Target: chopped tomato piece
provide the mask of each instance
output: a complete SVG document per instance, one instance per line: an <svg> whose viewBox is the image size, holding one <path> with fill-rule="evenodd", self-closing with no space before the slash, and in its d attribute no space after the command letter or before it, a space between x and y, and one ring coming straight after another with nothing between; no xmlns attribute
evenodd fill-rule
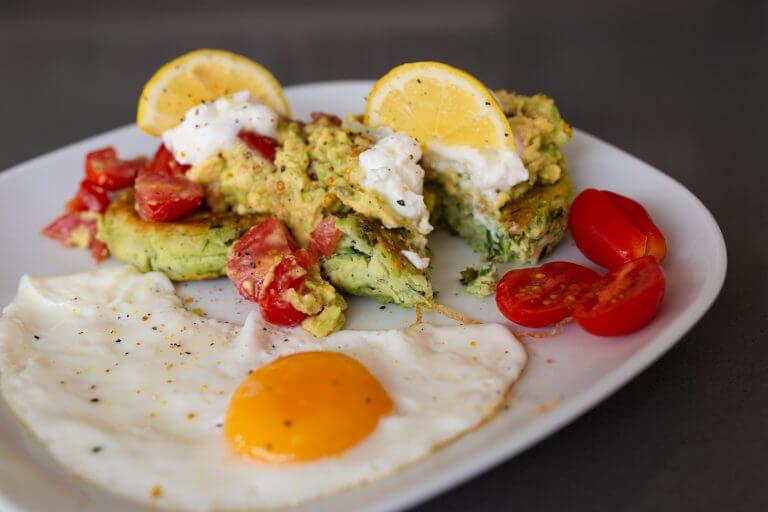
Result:
<svg viewBox="0 0 768 512"><path fill-rule="evenodd" d="M76 228L82 224L80 216L75 213L67 213L57 218L49 224L42 230L42 234L47 237L58 240L67 245L71 245L71 235Z"/></svg>
<svg viewBox="0 0 768 512"><path fill-rule="evenodd" d="M253 150L257 152L270 162L274 162L277 150L278 142L273 138L253 132L245 131L241 131L237 136Z"/></svg>
<svg viewBox="0 0 768 512"><path fill-rule="evenodd" d="M61 241L65 245L71 247L90 248L92 256L97 262L101 262L109 255L108 250L106 245L96 237L98 229L98 223L95 217L89 217L88 214L80 213L66 213L53 221L42 230L43 235L53 239ZM77 231L84 227L86 231L86 236L82 237L77 236Z"/></svg>
<svg viewBox="0 0 768 512"><path fill-rule="evenodd" d="M594 270L569 262L551 262L538 267L513 270L506 273L498 284L496 292L496 301L499 309L509 320L527 327L543 327L561 321L571 314L578 299L582 297L600 277Z"/></svg>
<svg viewBox="0 0 768 512"><path fill-rule="evenodd" d="M300 249L291 253L284 255L273 271L273 277L264 287L259 296L259 303L263 317L268 321L280 325L291 326L297 325L309 316L305 312L298 311L285 297L285 293L292 288L300 295L306 292L305 282L309 276L309 272L312 266L318 264L316 259L308 250Z"/></svg>
<svg viewBox="0 0 768 512"><path fill-rule="evenodd" d="M343 235L341 231L336 228L336 216L329 215L322 220L315 228L312 233L310 245L311 249L321 256L325 257L329 257L333 255L339 242Z"/></svg>
<svg viewBox="0 0 768 512"><path fill-rule="evenodd" d="M253 227L236 242L230 249L227 266L227 275L233 282L241 295L247 300L257 302L264 277L279 262L283 255L290 253L299 247L283 223L275 217L271 217Z"/></svg>
<svg viewBox="0 0 768 512"><path fill-rule="evenodd" d="M648 254L655 256L660 260L665 256L666 247L663 235L642 206L633 200L611 192L588 189L577 196L572 205L569 217L570 230L576 245L589 259L602 266L611 269Z"/></svg>
<svg viewBox="0 0 768 512"><path fill-rule="evenodd" d="M663 270L657 258L649 255L625 264L611 271L593 285L592 290L577 303L573 316L580 326L592 334L603 336L617 336L631 333L643 327L653 319L658 311L665 292L665 278Z"/></svg>
<svg viewBox="0 0 768 512"><path fill-rule="evenodd" d="M156 174L151 171L145 171L140 173L135 186L136 207L139 214L145 220L160 222L174 220L185 216L193 212L201 203L204 197L204 191L201 185L192 181L181 175Z"/></svg>
<svg viewBox="0 0 768 512"><path fill-rule="evenodd" d="M104 260L109 257L109 251L107 245L96 237L94 233L90 246L92 259L93 258L98 264Z"/></svg>
<svg viewBox="0 0 768 512"><path fill-rule="evenodd" d="M310 115L313 122L319 122L320 120L325 119L332 125L338 127L342 125L341 119L336 115L323 112L312 112Z"/></svg>
<svg viewBox="0 0 768 512"><path fill-rule="evenodd" d="M113 191L132 186L138 173L146 164L146 158L140 157L129 160L122 160L118 158L115 149L111 146L106 148L88 153L85 162L86 179L106 191Z"/></svg>
<svg viewBox="0 0 768 512"><path fill-rule="evenodd" d="M185 165L178 162L171 151L167 149L164 144L160 144L153 157L147 164L147 169L150 173L157 174L165 174L169 175L184 174L190 167L189 165Z"/></svg>
<svg viewBox="0 0 768 512"><path fill-rule="evenodd" d="M70 213L74 213L88 210L87 206L83 202L76 194L74 197L68 200L65 204L65 212Z"/></svg>
<svg viewBox="0 0 768 512"><path fill-rule="evenodd" d="M103 213L108 206L110 201L106 191L97 185L87 180L83 180L75 196L66 203L65 210L71 213L84 211L88 210Z"/></svg>

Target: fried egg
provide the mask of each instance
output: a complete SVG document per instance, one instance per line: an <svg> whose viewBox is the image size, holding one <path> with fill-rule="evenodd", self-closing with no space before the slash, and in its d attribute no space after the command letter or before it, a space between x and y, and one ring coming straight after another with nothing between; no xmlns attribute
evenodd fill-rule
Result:
<svg viewBox="0 0 768 512"><path fill-rule="evenodd" d="M292 505L385 477L481 424L497 410L512 383L518 378L526 362L526 352L506 327L500 325L442 326L420 324L404 329L376 331L341 331L319 340L294 329L283 329L267 324L254 312L242 327L187 312L169 280L160 273L141 274L129 267L114 267L81 274L49 278L23 277L17 295L0 318L0 388L11 409L58 462L77 475L122 496L158 507L191 510L270 508Z"/></svg>

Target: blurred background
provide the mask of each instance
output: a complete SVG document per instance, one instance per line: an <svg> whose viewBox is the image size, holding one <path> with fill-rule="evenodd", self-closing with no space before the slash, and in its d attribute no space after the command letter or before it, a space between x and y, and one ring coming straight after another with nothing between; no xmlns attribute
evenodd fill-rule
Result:
<svg viewBox="0 0 768 512"><path fill-rule="evenodd" d="M378 1L303 0L207 2L191 0L37 1L0 0L0 169L105 130L133 122L140 89L156 68L177 55L201 47L223 48L244 54L268 67L284 85L323 80L378 77L400 62L425 59L442 60L468 70L493 88L508 87L524 93L545 92L555 98L564 116L574 125L616 145L672 175L694 192L712 211L725 233L730 258L727 284L715 307L671 353L594 411L520 457L423 506L423 510L455 510L524 507L539 510L716 510L768 510L768 495L764 483L768 445L767 315L764 296L768 247L763 232L768 223L765 145L768 81L768 2L696 0L654 2L633 0L577 1Z"/></svg>

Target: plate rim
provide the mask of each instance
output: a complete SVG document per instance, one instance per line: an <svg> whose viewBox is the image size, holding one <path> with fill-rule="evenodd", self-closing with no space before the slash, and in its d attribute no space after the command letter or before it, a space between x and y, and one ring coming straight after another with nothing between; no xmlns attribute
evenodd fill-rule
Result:
<svg viewBox="0 0 768 512"><path fill-rule="evenodd" d="M476 453L461 464L448 467L426 479L419 480L396 494L390 493L386 498L370 502L362 509L369 511L397 510L416 505L461 484L506 461L573 422L619 390L628 382L639 375L683 339L686 334L698 324L720 295L726 279L728 264L727 248L722 231L712 213L702 201L679 181L627 151L584 131L574 128L574 134L586 140L589 145L601 145L643 167L692 200L704 214L706 229L714 235L716 248L712 256L715 263L708 273L699 296L677 316L660 336L640 348L629 358L592 383L583 391L548 413L526 424L509 435L498 440L495 449ZM134 122L92 135L15 164L0 172L0 187L27 167L48 158L53 158L73 147L98 138L106 138L137 127ZM283 87L286 93L296 93L323 87L371 87L375 80L351 79L299 83ZM9 495L0 488L0 506L9 510L20 510L10 499Z"/></svg>

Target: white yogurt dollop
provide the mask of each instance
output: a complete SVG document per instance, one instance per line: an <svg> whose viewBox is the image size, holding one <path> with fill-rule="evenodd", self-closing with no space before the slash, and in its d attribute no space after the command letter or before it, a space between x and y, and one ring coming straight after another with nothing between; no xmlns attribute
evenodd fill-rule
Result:
<svg viewBox="0 0 768 512"><path fill-rule="evenodd" d="M508 150L500 150L488 148L478 148L466 146L448 146L438 143L429 143L424 154L424 163L430 168L438 172L452 170L467 176L472 186L480 192L492 194L498 191L505 191L517 184L528 180L529 174L517 152Z"/></svg>
<svg viewBox="0 0 768 512"><path fill-rule="evenodd" d="M165 145L180 163L190 165L198 165L215 153L232 145L235 141L239 132L243 130L254 132L267 136L275 137L278 114L268 106L259 103L246 91L241 91L230 97L222 97L211 103L204 103L187 111L182 121L178 126L163 133L162 137Z"/></svg>
<svg viewBox="0 0 768 512"><path fill-rule="evenodd" d="M430 262L430 258L426 257L421 257L415 252L407 250L402 250L401 254L413 264L417 269L422 270L428 267Z"/></svg>
<svg viewBox="0 0 768 512"><path fill-rule="evenodd" d="M359 163L365 174L361 184L364 189L377 192L388 200L398 214L413 221L417 226L418 231L425 235L433 229L428 220L429 216L423 197L424 170L418 163L422 156L420 144L414 138L402 133L394 133L384 137L372 147L359 155Z"/></svg>

